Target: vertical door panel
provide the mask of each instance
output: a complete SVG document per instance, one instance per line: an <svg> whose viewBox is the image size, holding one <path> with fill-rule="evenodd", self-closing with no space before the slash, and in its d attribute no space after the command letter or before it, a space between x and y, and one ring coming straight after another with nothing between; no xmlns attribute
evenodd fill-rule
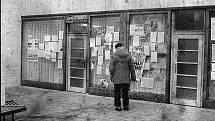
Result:
<svg viewBox="0 0 215 121"><path fill-rule="evenodd" d="M202 35L173 35L172 44L172 50L171 55L172 53L171 72L171 94L170 100L171 98L171 103L186 105L196 106L201 107L201 100L202 80L202 71L201 73L202 67L202 53L203 55L202 48L202 43L203 39Z"/></svg>
<svg viewBox="0 0 215 121"><path fill-rule="evenodd" d="M83 92L85 92L86 88L86 70L85 66L86 54L86 44L87 36L85 35L74 34L68 36L68 91Z"/></svg>

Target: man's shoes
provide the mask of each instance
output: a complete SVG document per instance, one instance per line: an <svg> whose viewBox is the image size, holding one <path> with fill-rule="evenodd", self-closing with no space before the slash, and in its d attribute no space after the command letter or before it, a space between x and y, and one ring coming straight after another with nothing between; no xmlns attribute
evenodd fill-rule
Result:
<svg viewBox="0 0 215 121"><path fill-rule="evenodd" d="M121 107L116 107L115 110L117 111L121 111Z"/></svg>
<svg viewBox="0 0 215 121"><path fill-rule="evenodd" d="M129 110L129 108L130 107L126 106L122 109L125 110Z"/></svg>

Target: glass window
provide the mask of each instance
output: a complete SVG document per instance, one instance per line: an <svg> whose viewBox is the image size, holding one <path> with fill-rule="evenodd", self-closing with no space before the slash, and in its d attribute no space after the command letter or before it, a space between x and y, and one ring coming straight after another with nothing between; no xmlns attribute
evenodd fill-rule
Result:
<svg viewBox="0 0 215 121"><path fill-rule="evenodd" d="M119 40L119 27L120 17L118 16L100 16L98 17L91 17L91 26L90 24L91 29L90 44L91 66L90 64L91 72L91 79L90 86L102 87L104 88L113 89L113 85L110 85L109 66L110 58L110 54L115 51L114 48L114 44L118 42Z"/></svg>
<svg viewBox="0 0 215 121"><path fill-rule="evenodd" d="M131 91L144 92L149 92L161 94L165 94L166 69L166 56L165 56L167 52L167 41L165 36L166 34L165 25L166 15L164 14L143 14L139 15L131 15L130 18L130 28L129 33L130 31L129 42L129 52L131 52L132 57L133 57L136 75L138 81L134 84L131 85Z"/></svg>
<svg viewBox="0 0 215 121"><path fill-rule="evenodd" d="M203 30L204 28L204 11L200 10L179 10L175 12L175 30Z"/></svg>

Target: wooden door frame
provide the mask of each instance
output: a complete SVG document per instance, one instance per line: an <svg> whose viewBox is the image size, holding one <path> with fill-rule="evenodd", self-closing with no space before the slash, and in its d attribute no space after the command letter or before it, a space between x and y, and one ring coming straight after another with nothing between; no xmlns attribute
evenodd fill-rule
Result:
<svg viewBox="0 0 215 121"><path fill-rule="evenodd" d="M171 77L170 86L170 103L174 103L179 104L185 101L186 101L185 105L189 105L193 106L202 107L203 93L203 81L204 59L204 34L201 32L177 32L179 33L174 33L172 37L171 52L171 72L170 79ZM175 96L176 96L176 87L175 89L176 82L176 78L175 73L176 69L177 69L175 65L177 60L175 59L174 58L177 52L176 53L176 49L174 49L176 46L174 40L181 36L187 36L185 35L189 36L185 38L195 38L195 36L200 36L199 38L203 41L198 41L200 42L199 45L200 51L198 55L198 75L199 73L202 75L198 76L197 77L197 81L200 80L199 84L198 82L197 85L197 94L196 105L193 105L193 101L185 100L182 99L178 100L177 100ZM179 101L182 100L182 102Z"/></svg>
<svg viewBox="0 0 215 121"><path fill-rule="evenodd" d="M87 44L88 34L82 34L84 33L76 34L70 34L70 32L67 36L67 50L66 69L67 67L66 75L67 79L66 80L66 86L67 84L66 89L68 91L72 91L77 92L86 93L87 87L87 51L86 53L87 49ZM71 40L69 38L72 36L85 36L86 38L86 40L84 42L84 67L85 68L84 71L84 77L83 88L78 88L74 87L74 89L71 89L69 81L70 81L70 67L69 69L70 62L69 57L70 59L71 54L69 50L70 49L71 49L70 43L71 44L69 41Z"/></svg>

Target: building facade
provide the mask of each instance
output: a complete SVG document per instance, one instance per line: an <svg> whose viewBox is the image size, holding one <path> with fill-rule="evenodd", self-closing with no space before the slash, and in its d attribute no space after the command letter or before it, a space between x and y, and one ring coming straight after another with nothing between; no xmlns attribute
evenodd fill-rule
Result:
<svg viewBox="0 0 215 121"><path fill-rule="evenodd" d="M20 20L20 37L20 53L21 85L38 87L52 89L79 92L107 96L113 96L113 85L110 83L108 67L111 53L115 52L114 45L119 41L123 43L131 54L134 60L135 70L137 77L137 82L131 84L129 94L132 99L146 100L151 101L187 105L200 107L215 108L215 98L215 66L214 54L215 46L215 7L213 1L194 0L190 1L154 1L148 2L140 1L138 2L126 0L114 1L75 1L71 2L67 1L55 2L51 1L43 2L42 0L35 3L32 9L28 8L34 3L25 1L21 1L22 5L22 16ZM100 6L95 6L94 2L98 2ZM2 57L5 61L10 57ZM5 67L5 73L9 67ZM8 80L5 75L3 79ZM6 35L5 37L11 38Z"/></svg>

